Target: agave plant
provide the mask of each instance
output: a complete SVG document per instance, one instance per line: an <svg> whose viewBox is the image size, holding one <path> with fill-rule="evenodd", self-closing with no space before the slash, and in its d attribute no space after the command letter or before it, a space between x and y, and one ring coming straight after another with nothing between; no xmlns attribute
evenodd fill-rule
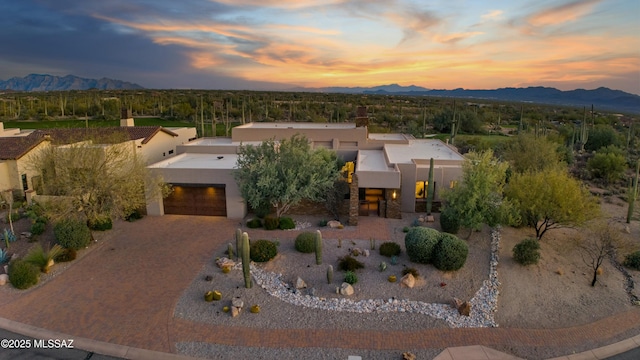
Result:
<svg viewBox="0 0 640 360"><path fill-rule="evenodd" d="M8 259L8 255L6 250L2 249L0 249L0 264L6 263Z"/></svg>
<svg viewBox="0 0 640 360"><path fill-rule="evenodd" d="M16 241L16 237L14 233L10 230L5 228L3 232L3 238L5 242L6 248L9 248L9 243L14 242Z"/></svg>

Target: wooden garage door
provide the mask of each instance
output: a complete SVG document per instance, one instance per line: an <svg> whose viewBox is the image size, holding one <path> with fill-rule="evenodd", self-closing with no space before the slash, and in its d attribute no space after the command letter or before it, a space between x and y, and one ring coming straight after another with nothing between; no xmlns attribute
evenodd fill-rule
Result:
<svg viewBox="0 0 640 360"><path fill-rule="evenodd" d="M164 210L165 214L193 215L218 216L227 216L225 187L209 186L203 186L199 187L191 186L183 186L173 185L173 191L168 197L164 199Z"/></svg>

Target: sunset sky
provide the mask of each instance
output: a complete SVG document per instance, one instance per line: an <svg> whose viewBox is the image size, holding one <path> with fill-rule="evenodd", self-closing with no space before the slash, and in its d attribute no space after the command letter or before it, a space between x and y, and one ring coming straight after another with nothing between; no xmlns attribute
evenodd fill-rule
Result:
<svg viewBox="0 0 640 360"><path fill-rule="evenodd" d="M489 89L503 87L549 86L565 90L580 88L592 89L603 86L640 94L640 0L524 1L394 0L5 0L0 3L0 79L39 73L97 78L105 77L134 82L148 88L182 88L280 90L296 87L371 86L395 83L437 89Z"/></svg>

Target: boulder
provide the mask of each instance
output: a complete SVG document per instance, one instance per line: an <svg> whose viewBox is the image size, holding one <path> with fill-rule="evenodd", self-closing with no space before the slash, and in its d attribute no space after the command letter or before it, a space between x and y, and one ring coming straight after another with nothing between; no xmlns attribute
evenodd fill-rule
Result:
<svg viewBox="0 0 640 360"><path fill-rule="evenodd" d="M402 354L403 360L416 360L416 355L410 352L405 352Z"/></svg>
<svg viewBox="0 0 640 360"><path fill-rule="evenodd" d="M244 304L242 300L241 299L236 297L237 298L232 299L232 307L238 308L240 309L242 308Z"/></svg>
<svg viewBox="0 0 640 360"><path fill-rule="evenodd" d="M354 291L353 287L349 284L345 282L344 281L340 287L339 291L341 295L349 296L353 294L354 292Z"/></svg>
<svg viewBox="0 0 640 360"><path fill-rule="evenodd" d="M235 264L236 263L232 260L226 257L223 257L216 260L216 265L220 268L222 269L226 267L230 268L234 266Z"/></svg>
<svg viewBox="0 0 640 360"><path fill-rule="evenodd" d="M433 215L427 215L426 220L426 222L434 222L435 220Z"/></svg>
<svg viewBox="0 0 640 360"><path fill-rule="evenodd" d="M21 234L20 234L22 238L26 239L30 239L32 237L32 233L30 232L21 232Z"/></svg>
<svg viewBox="0 0 640 360"><path fill-rule="evenodd" d="M352 248L350 252L352 256L360 256L358 255L362 254L362 250L358 248Z"/></svg>
<svg viewBox="0 0 640 360"><path fill-rule="evenodd" d="M302 289L307 288L307 286L306 282L299 277L298 277L295 284L295 288L298 289Z"/></svg>
<svg viewBox="0 0 640 360"><path fill-rule="evenodd" d="M370 251L366 249L363 251L363 255L366 257L369 257L370 255Z"/></svg>
<svg viewBox="0 0 640 360"><path fill-rule="evenodd" d="M233 306L231 308L231 315L232 317L236 317L240 314L241 310L241 308Z"/></svg>
<svg viewBox="0 0 640 360"><path fill-rule="evenodd" d="M7 284L9 282L9 278L7 274L0 274L0 286Z"/></svg>
<svg viewBox="0 0 640 360"><path fill-rule="evenodd" d="M327 226L331 228L338 228L342 225L339 221L335 220L332 220L327 222Z"/></svg>
<svg viewBox="0 0 640 360"><path fill-rule="evenodd" d="M413 288L415 285L415 278L412 274L408 273L401 278L400 283L401 287L405 288Z"/></svg>

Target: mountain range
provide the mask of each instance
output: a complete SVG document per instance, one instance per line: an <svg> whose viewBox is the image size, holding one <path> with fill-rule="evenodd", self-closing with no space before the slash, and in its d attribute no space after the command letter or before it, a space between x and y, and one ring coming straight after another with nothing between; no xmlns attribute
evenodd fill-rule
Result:
<svg viewBox="0 0 640 360"><path fill-rule="evenodd" d="M91 89L106 90L124 89L128 90L133 89L144 89L140 85L128 82L106 78L98 79L93 79L83 78L72 75L68 75L63 77L44 74L31 74L24 77L14 77L6 81L0 80L0 90L29 91L55 91L78 90L87 90Z"/></svg>

